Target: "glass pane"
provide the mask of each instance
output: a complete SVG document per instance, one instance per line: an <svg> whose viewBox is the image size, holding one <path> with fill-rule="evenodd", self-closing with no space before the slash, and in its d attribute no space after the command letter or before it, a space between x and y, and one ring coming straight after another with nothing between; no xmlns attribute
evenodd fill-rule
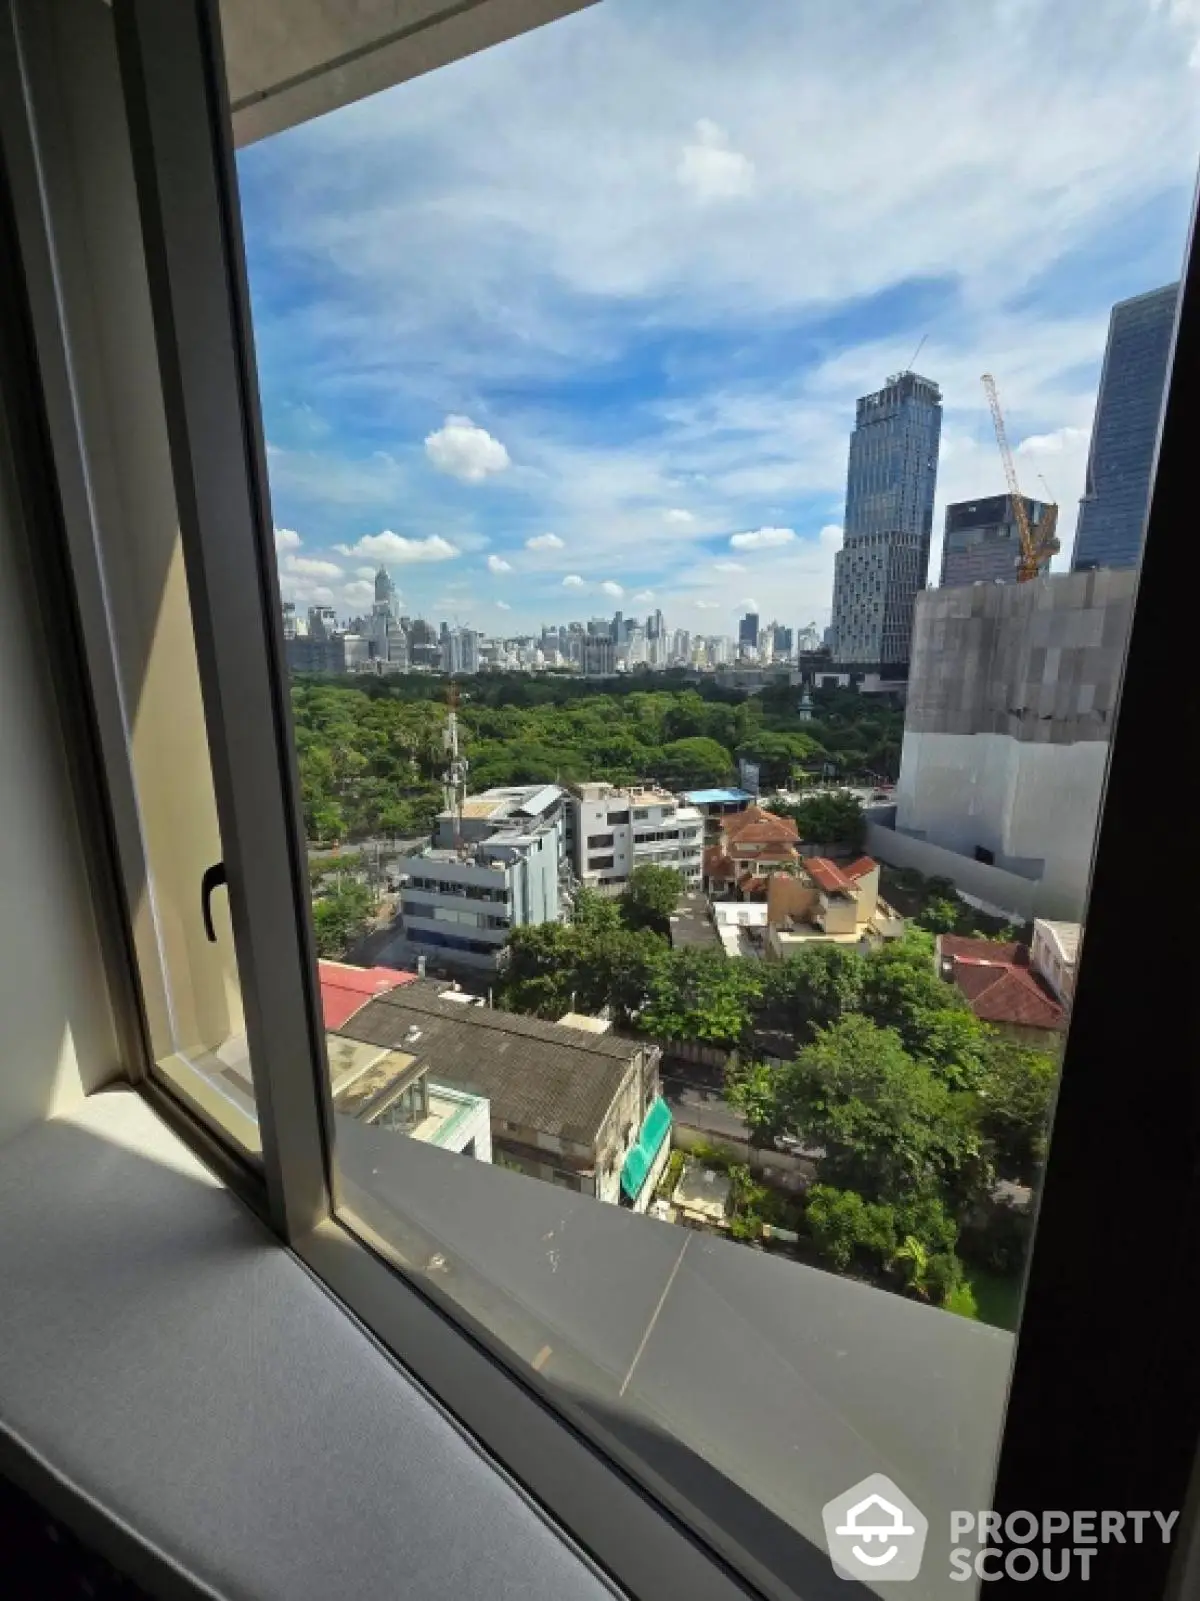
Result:
<svg viewBox="0 0 1200 1601"><path fill-rule="evenodd" d="M265 140L246 135L239 162L333 1093L342 1215L438 1296L469 1316L615 1453L800 1588L834 1556L873 1589L880 1581L852 1537L871 1494L895 1497L897 1568L929 1524L917 1596L963 1594L950 1512L988 1507L1055 1082L1080 958L1091 856L1134 594L1197 152L1186 21L1167 7L998 6L987 22L947 2L910 18L876 7L651 7L614 0ZM1037 116L998 117L993 61L1011 84L1056 79Z"/></svg>

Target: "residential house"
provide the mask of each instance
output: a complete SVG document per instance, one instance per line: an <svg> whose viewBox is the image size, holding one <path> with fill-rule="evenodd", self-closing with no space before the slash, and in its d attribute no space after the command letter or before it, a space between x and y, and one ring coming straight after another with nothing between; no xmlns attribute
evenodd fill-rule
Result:
<svg viewBox="0 0 1200 1601"><path fill-rule="evenodd" d="M684 792L682 799L701 813L705 820L705 842L714 842L719 835L722 818L743 812L754 803L755 798L749 791L738 788L711 788Z"/></svg>
<svg viewBox="0 0 1200 1601"><path fill-rule="evenodd" d="M867 855L845 865L823 857L804 857L793 875L773 877L768 888L765 955L767 959L784 960L812 942L839 943L863 949L903 935L905 919L879 896L880 865Z"/></svg>
<svg viewBox="0 0 1200 1601"><path fill-rule="evenodd" d="M777 874L792 874L798 869L800 861L797 827L793 819L775 815L754 804L739 812L722 816L716 840L707 846L704 853L704 886L713 899L764 900L770 883Z"/></svg>
<svg viewBox="0 0 1200 1601"><path fill-rule="evenodd" d="M658 1046L584 1028L539 1020L454 1001L440 984L420 979L374 997L341 1026L341 1034L373 1046L413 1053L426 1063L435 1082L485 1099L490 1106L493 1160L564 1187L644 1212L669 1154L670 1115L660 1096Z"/></svg>
<svg viewBox="0 0 1200 1601"><path fill-rule="evenodd" d="M945 934L937 937L935 959L940 975L963 994L975 1015L1014 1041L1042 1049L1056 1049L1066 1023L1066 1009L1041 974L1031 966L1029 948L1018 942L1000 942Z"/></svg>

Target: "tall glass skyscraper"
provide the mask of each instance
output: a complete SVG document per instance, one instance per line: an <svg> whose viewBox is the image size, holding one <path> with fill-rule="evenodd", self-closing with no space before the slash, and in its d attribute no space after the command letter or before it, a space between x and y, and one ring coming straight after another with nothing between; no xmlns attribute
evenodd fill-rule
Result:
<svg viewBox="0 0 1200 1601"><path fill-rule="evenodd" d="M1117 303L1112 310L1090 450L1072 560L1072 569L1137 566L1140 554L1150 489L1150 481L1179 290L1178 283Z"/></svg>
<svg viewBox="0 0 1200 1601"><path fill-rule="evenodd" d="M914 599L927 580L942 412L941 393L936 383L910 371L892 376L882 390L857 400L856 425L850 440L843 547L836 557L833 603L833 658L837 663L897 667L908 662Z"/></svg>

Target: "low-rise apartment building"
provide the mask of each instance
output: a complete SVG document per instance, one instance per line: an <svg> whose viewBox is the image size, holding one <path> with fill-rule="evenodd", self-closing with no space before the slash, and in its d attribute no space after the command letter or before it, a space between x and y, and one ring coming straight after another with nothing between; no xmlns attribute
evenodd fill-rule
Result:
<svg viewBox="0 0 1200 1601"><path fill-rule="evenodd" d="M812 943L835 943L865 948L903 935L905 919L879 897L880 864L865 855L846 865L821 857L804 858L793 875L773 877L768 888L765 954L769 960L785 960Z"/></svg>
<svg viewBox="0 0 1200 1601"><path fill-rule="evenodd" d="M569 891L565 846L565 791L554 785L491 789L464 801L461 815L447 810L438 815L432 846L408 860L400 891L404 938L414 955L423 954L435 962L485 973L494 972L512 927L558 921L565 915Z"/></svg>
<svg viewBox="0 0 1200 1601"><path fill-rule="evenodd" d="M409 1052L427 1064L431 1081L486 1100L490 1108L493 1161L561 1186L644 1212L669 1154L671 1117L659 1093L659 1048L650 1043L497 1011L448 996L442 986L422 979L374 997L342 1026L341 1033L370 1046Z"/></svg>
<svg viewBox="0 0 1200 1601"><path fill-rule="evenodd" d="M659 787L621 788L598 782L573 786L571 802L571 849L578 881L610 896L621 892L635 868L649 865L669 867L681 872L687 889L698 888L701 879L704 820L700 812Z"/></svg>

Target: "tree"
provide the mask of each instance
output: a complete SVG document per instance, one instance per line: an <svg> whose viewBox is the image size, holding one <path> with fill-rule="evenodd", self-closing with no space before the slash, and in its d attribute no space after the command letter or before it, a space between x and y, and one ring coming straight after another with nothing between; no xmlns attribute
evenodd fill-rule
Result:
<svg viewBox="0 0 1200 1601"><path fill-rule="evenodd" d="M575 929L598 933L614 932L622 928L622 917L620 907L615 899L602 895L599 891L586 884L581 886L576 896L572 916L572 925Z"/></svg>
<svg viewBox="0 0 1200 1601"><path fill-rule="evenodd" d="M374 898L368 886L351 879L330 894L320 897L313 905L313 921L317 956L335 959L343 957L365 935L374 906Z"/></svg>
<svg viewBox="0 0 1200 1601"><path fill-rule="evenodd" d="M891 1208L885 1205L867 1203L859 1193L825 1184L815 1184L808 1189L805 1223L818 1250L833 1266L844 1272L857 1259L868 1258L872 1266L880 1267L894 1255L896 1242L894 1219Z"/></svg>
<svg viewBox="0 0 1200 1601"><path fill-rule="evenodd" d="M1001 1177L1023 1184L1033 1184L1045 1158L1050 1106L1059 1066L1051 1055L992 1034L984 1049L979 1094L982 1110L981 1129L994 1151L997 1171Z"/></svg>
<svg viewBox="0 0 1200 1601"><path fill-rule="evenodd" d="M635 868L620 899L620 913L627 927L634 931L648 929L665 936L669 935L671 915L675 910L685 885L682 873L672 868L647 865Z"/></svg>
<svg viewBox="0 0 1200 1601"><path fill-rule="evenodd" d="M861 851L865 841L866 821L861 804L856 796L847 791L813 794L794 802L774 801L770 806L771 811L794 818L801 841L820 846L843 846L853 851Z"/></svg>
<svg viewBox="0 0 1200 1601"><path fill-rule="evenodd" d="M663 746L651 763L651 770L654 777L671 787L680 790L719 786L729 783L733 776L733 766L729 751L714 740L704 737L693 737L673 741Z"/></svg>
<svg viewBox="0 0 1200 1601"><path fill-rule="evenodd" d="M660 1039L688 1041L730 1048L740 1043L749 1030L753 1006L761 992L761 979L754 964L728 960L722 952L686 949L671 953L668 961L654 979L640 1022L642 1029Z"/></svg>
<svg viewBox="0 0 1200 1601"><path fill-rule="evenodd" d="M897 1201L937 1189L975 1153L971 1132L953 1098L925 1064L910 1058L895 1030L878 1027L865 1016L851 1015L819 1033L780 1076L788 1125L825 1151L817 1166L821 1181L856 1190L868 1199Z"/></svg>
<svg viewBox="0 0 1200 1601"><path fill-rule="evenodd" d="M858 1008L864 968L863 959L855 950L839 945L815 943L783 962L767 964L763 970L763 992L760 1021L768 1026L787 1030L799 1044L811 1040L817 1029L826 1027Z"/></svg>
<svg viewBox="0 0 1200 1601"><path fill-rule="evenodd" d="M750 1129L753 1139L760 1144L768 1144L787 1131L789 1112L779 1088L779 1070L760 1060L741 1064L731 1064L726 1068L725 1095L730 1105L740 1112Z"/></svg>
<svg viewBox="0 0 1200 1601"><path fill-rule="evenodd" d="M972 1088L979 1082L983 1047L988 1033L957 990L934 972L932 939L926 934L912 932L871 952L865 963L860 994L861 1010L879 1026L896 1030L908 1052L929 1064L947 1086L958 1089Z"/></svg>

